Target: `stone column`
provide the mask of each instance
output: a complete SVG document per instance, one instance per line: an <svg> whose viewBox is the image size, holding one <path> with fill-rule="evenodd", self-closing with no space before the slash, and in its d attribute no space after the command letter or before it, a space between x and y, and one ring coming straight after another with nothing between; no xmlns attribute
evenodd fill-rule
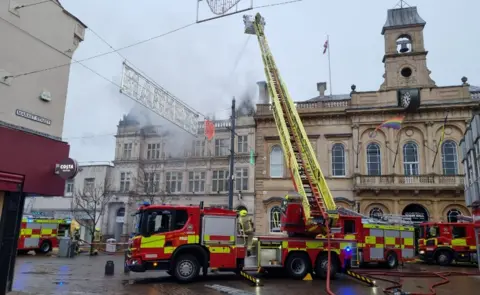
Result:
<svg viewBox="0 0 480 295"><path fill-rule="evenodd" d="M360 162L358 158L360 154L358 150L362 146L358 144L360 139L359 138L359 124L353 124L352 127L352 146L354 151L353 156L354 162L352 163L354 168L354 170L353 168L354 174L360 174ZM357 163L359 164L358 166L357 168ZM346 158L348 159L347 156L346 154Z"/></svg>
<svg viewBox="0 0 480 295"><path fill-rule="evenodd" d="M433 146L433 125L434 125L433 121L428 121L424 123L427 131L426 138L424 141L424 147L422 147L425 151L425 174L430 174L435 172L434 168L432 170L433 156L436 154L431 150Z"/></svg>

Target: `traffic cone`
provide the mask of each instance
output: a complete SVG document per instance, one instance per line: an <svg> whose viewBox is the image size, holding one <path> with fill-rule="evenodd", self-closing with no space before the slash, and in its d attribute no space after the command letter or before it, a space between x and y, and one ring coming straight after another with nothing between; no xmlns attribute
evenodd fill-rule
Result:
<svg viewBox="0 0 480 295"><path fill-rule="evenodd" d="M303 279L303 281L312 281L313 279L310 273L307 273Z"/></svg>

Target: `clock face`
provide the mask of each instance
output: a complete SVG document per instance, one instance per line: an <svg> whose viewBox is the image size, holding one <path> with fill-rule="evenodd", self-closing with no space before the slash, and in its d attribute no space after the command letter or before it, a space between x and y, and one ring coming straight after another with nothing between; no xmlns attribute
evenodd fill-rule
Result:
<svg viewBox="0 0 480 295"><path fill-rule="evenodd" d="M411 100L411 96L409 92L406 92L402 95L401 100L401 106L405 108L407 108L410 104Z"/></svg>

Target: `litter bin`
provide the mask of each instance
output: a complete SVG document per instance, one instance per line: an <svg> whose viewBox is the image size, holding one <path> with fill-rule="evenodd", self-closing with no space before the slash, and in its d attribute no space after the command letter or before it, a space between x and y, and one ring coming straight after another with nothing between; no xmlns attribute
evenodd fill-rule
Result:
<svg viewBox="0 0 480 295"><path fill-rule="evenodd" d="M72 247L72 241L70 237L58 237L59 241L59 246L58 255L56 256L61 257L69 258L73 257L71 249Z"/></svg>
<svg viewBox="0 0 480 295"><path fill-rule="evenodd" d="M112 238L108 239L107 238L106 245L106 252L110 254L112 254L116 252L116 239Z"/></svg>

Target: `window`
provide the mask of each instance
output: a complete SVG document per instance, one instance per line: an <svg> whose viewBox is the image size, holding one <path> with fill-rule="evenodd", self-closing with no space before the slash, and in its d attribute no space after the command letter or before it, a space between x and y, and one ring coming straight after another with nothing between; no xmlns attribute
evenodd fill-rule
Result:
<svg viewBox="0 0 480 295"><path fill-rule="evenodd" d="M369 215L371 218L375 218L380 219L382 218L384 214L383 210L382 210L379 208L375 207L370 210Z"/></svg>
<svg viewBox="0 0 480 295"><path fill-rule="evenodd" d="M130 191L131 173L132 172L121 172L120 175L120 191L122 192L126 192Z"/></svg>
<svg viewBox="0 0 480 295"><path fill-rule="evenodd" d="M224 156L228 155L229 150L229 146L228 139L215 139L215 156Z"/></svg>
<svg viewBox="0 0 480 295"><path fill-rule="evenodd" d="M123 147L123 159L130 159L132 155L132 143L125 143Z"/></svg>
<svg viewBox="0 0 480 295"><path fill-rule="evenodd" d="M248 189L248 168L236 168L235 171L236 172L235 177L235 189L239 191L247 191Z"/></svg>
<svg viewBox="0 0 480 295"><path fill-rule="evenodd" d="M284 174L283 168L284 161L283 156L283 152L280 146L278 145L274 145L276 146L273 146L271 151L270 154L270 177L273 178L282 178Z"/></svg>
<svg viewBox="0 0 480 295"><path fill-rule="evenodd" d="M172 216L171 212L167 210L162 210L164 211L159 211L155 212L156 214L155 218L150 218L154 212L150 212L150 215L148 219L147 219L150 224L149 223L149 228L152 229L152 233L162 233L170 231L172 227Z"/></svg>
<svg viewBox="0 0 480 295"><path fill-rule="evenodd" d="M152 172L148 172L146 173L145 174L144 187L145 193L149 194L154 193L158 193L160 189L160 177L159 173Z"/></svg>
<svg viewBox="0 0 480 295"><path fill-rule="evenodd" d="M452 229L452 236L454 239L461 238L465 238L467 236L466 231L466 226L453 226Z"/></svg>
<svg viewBox="0 0 480 295"><path fill-rule="evenodd" d="M68 195L72 195L74 192L74 181L72 180L67 180L66 183L65 189L65 193Z"/></svg>
<svg viewBox="0 0 480 295"><path fill-rule="evenodd" d="M87 192L92 193L94 189L95 183L95 178L85 178L84 181L84 191Z"/></svg>
<svg viewBox="0 0 480 295"><path fill-rule="evenodd" d="M193 156L196 157L203 157L204 155L204 153L205 141L201 140L195 140L193 144Z"/></svg>
<svg viewBox="0 0 480 295"><path fill-rule="evenodd" d="M343 226L344 230L344 234L349 234L356 233L355 226L355 221L353 220L344 220L344 224Z"/></svg>
<svg viewBox="0 0 480 295"><path fill-rule="evenodd" d="M381 175L381 159L380 148L378 144L374 143L370 143L367 147L366 151L367 155L367 173L368 175L377 176Z"/></svg>
<svg viewBox="0 0 480 295"><path fill-rule="evenodd" d="M443 175L457 175L458 173L458 164L457 147L455 142L450 140L446 141L442 144L442 159Z"/></svg>
<svg viewBox="0 0 480 295"><path fill-rule="evenodd" d="M228 191L228 179L229 171L225 170L214 170L212 174L212 192L221 192Z"/></svg>
<svg viewBox="0 0 480 295"><path fill-rule="evenodd" d="M270 209L269 219L270 219L269 229L271 233L280 233L281 231L281 226L280 222L281 218L281 209L279 206L275 206Z"/></svg>
<svg viewBox="0 0 480 295"><path fill-rule="evenodd" d="M147 159L159 159L160 157L160 143L156 143L154 144L148 144L147 147Z"/></svg>
<svg viewBox="0 0 480 295"><path fill-rule="evenodd" d="M452 209L447 212L447 222L455 223L459 221L458 220L457 217L462 214L461 213L458 209Z"/></svg>
<svg viewBox="0 0 480 295"><path fill-rule="evenodd" d="M414 176L419 175L418 147L416 143L412 142L407 142L403 147L403 153L404 171L404 175L407 176Z"/></svg>
<svg viewBox="0 0 480 295"><path fill-rule="evenodd" d="M166 189L167 193L177 193L182 191L183 172L166 172Z"/></svg>
<svg viewBox="0 0 480 295"><path fill-rule="evenodd" d="M179 230L183 229L186 224L188 220L188 214L186 210L176 210L175 213L175 223L173 229L174 230Z"/></svg>
<svg viewBox="0 0 480 295"><path fill-rule="evenodd" d="M346 175L345 170L345 152L343 144L337 143L333 145L332 150L332 172L333 176L344 176Z"/></svg>
<svg viewBox="0 0 480 295"><path fill-rule="evenodd" d="M196 171L192 171L190 172L189 173L189 187L188 191L191 192L204 192L205 190L205 172Z"/></svg>
<svg viewBox="0 0 480 295"><path fill-rule="evenodd" d="M248 136L246 135L242 136L238 136L237 147L237 152L240 153L248 153Z"/></svg>

